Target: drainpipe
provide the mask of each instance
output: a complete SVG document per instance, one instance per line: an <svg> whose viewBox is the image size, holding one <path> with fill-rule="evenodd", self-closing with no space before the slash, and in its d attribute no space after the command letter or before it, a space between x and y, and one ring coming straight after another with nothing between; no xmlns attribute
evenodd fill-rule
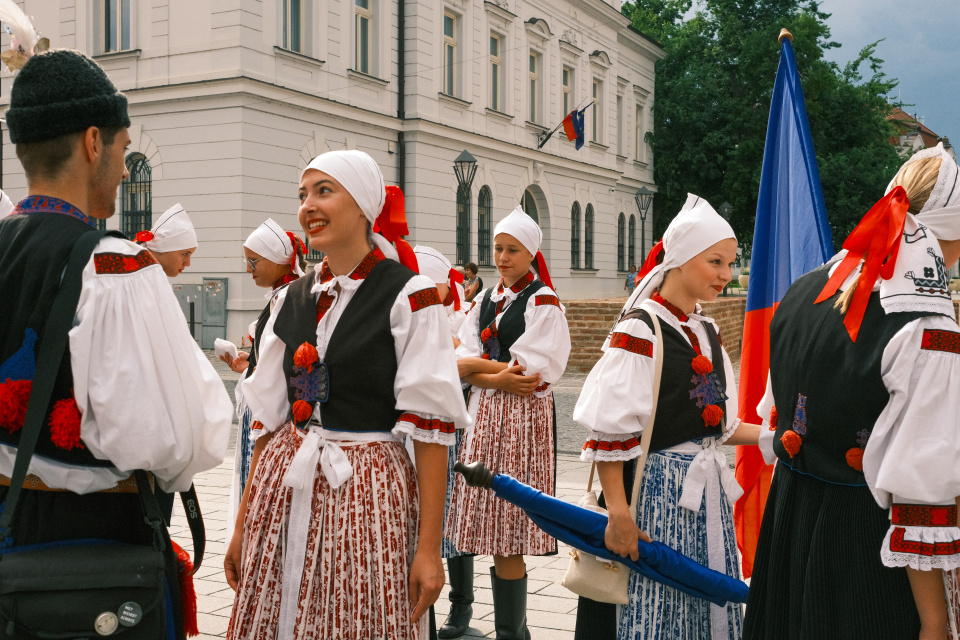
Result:
<svg viewBox="0 0 960 640"><path fill-rule="evenodd" d="M405 192L406 164L403 125L405 118L405 0L398 0L398 64L397 77L398 105L397 117L400 122L400 129L397 135L397 183L401 190Z"/></svg>

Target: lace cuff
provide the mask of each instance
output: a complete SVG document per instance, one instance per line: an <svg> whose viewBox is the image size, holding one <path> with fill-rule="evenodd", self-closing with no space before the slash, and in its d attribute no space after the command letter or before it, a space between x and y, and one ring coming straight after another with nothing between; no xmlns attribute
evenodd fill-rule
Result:
<svg viewBox="0 0 960 640"><path fill-rule="evenodd" d="M598 462L617 461L626 461L638 457L641 453L640 441L637 434L611 434L596 432L591 432L590 438L585 442L581 456L581 461L594 461Z"/></svg>
<svg viewBox="0 0 960 640"><path fill-rule="evenodd" d="M449 447L454 446L456 441L454 421L445 421L439 418L426 418L414 413L407 412L401 415L391 432L398 437L409 436L413 439L422 442L438 444Z"/></svg>
<svg viewBox="0 0 960 640"><path fill-rule="evenodd" d="M923 571L935 569L952 570L960 567L960 528L937 526L930 527L920 526L903 526L891 525L885 537L881 551L881 560L886 567L907 567Z"/></svg>

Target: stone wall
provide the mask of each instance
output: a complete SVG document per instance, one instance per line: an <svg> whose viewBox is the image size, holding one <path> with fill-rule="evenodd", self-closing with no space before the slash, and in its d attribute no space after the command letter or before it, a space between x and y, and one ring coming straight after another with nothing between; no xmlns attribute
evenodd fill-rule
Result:
<svg viewBox="0 0 960 640"><path fill-rule="evenodd" d="M572 347L567 369L570 373L588 373L601 356L601 346L626 300L624 297L619 299L583 300L573 300L565 302L566 314L570 330ZM705 314L715 319L720 327L720 334L729 355L733 361L739 360L746 300L742 297L735 298L721 298L703 305Z"/></svg>

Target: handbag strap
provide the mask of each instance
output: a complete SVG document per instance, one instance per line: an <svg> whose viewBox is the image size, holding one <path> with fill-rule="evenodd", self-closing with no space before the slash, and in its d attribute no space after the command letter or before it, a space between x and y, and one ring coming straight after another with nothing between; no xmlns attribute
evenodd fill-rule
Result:
<svg viewBox="0 0 960 640"><path fill-rule="evenodd" d="M6 502L0 521L0 530L10 535L10 526L37 442L52 394L64 351L68 342L68 333L72 326L81 292L82 272L99 241L107 234L117 235L117 232L92 230L83 234L74 245L64 270L60 288L53 302L38 350L36 369L27 408Z"/></svg>
<svg viewBox="0 0 960 640"><path fill-rule="evenodd" d="M654 381L652 389L653 395L651 415L643 431L640 444L641 452L636 461L633 486L629 508L631 514L635 521L639 491L646 462L658 405L659 394L663 363L663 356L661 326L656 314L642 311L652 319L654 332L657 342L655 357L655 370ZM595 460L591 465L586 492L591 492L596 468ZM641 314L641 309L635 309L623 315L620 319L639 318Z"/></svg>

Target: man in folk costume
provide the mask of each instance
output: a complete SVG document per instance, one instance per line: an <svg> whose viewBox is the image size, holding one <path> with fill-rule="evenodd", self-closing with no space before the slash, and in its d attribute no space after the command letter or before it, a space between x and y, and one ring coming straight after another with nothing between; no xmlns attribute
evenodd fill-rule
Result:
<svg viewBox="0 0 960 640"><path fill-rule="evenodd" d="M458 551L453 542L454 535L447 534L443 537L441 552L446 561L450 586L449 597L451 605L448 617L436 634L442 639L461 637L467 630L473 613L474 591L473 583L474 571L473 554ZM414 248L420 273L435 282L449 322L454 346L460 346L458 335L466 316L463 306L465 301L462 283L465 276L454 268L444 255L432 247L418 245ZM456 444L449 448L446 502L444 519L449 511L455 477L453 467L457 459L464 432L458 428L456 436Z"/></svg>
<svg viewBox="0 0 960 640"><path fill-rule="evenodd" d="M231 419L230 399L217 375L188 332L182 313L162 270L146 249L116 237L103 237L83 270L81 293L69 339L16 512L8 544L16 546L95 538L150 545L153 536L141 510L133 470L151 471L159 488L169 492L189 490L194 476L223 462ZM119 183L126 177L124 154L129 143L127 101L96 62L76 51L58 50L32 56L14 81L6 120L27 180L28 195L0 225L0 486L0 498L5 501L37 366L37 354L72 246L100 220L113 215Z"/></svg>
<svg viewBox="0 0 960 640"><path fill-rule="evenodd" d="M796 280L783 299L771 324L770 380L758 410L770 426L761 433L760 448L768 462L777 464L759 537L755 569L746 610L744 638L837 638L942 639L948 635L943 577L960 567L960 531L957 527L957 505L960 500L960 420L953 400L960 395L960 340L946 272L960 258L960 179L955 161L939 146L914 155L895 176L886 195L870 210L844 243L844 250L828 264Z"/></svg>

